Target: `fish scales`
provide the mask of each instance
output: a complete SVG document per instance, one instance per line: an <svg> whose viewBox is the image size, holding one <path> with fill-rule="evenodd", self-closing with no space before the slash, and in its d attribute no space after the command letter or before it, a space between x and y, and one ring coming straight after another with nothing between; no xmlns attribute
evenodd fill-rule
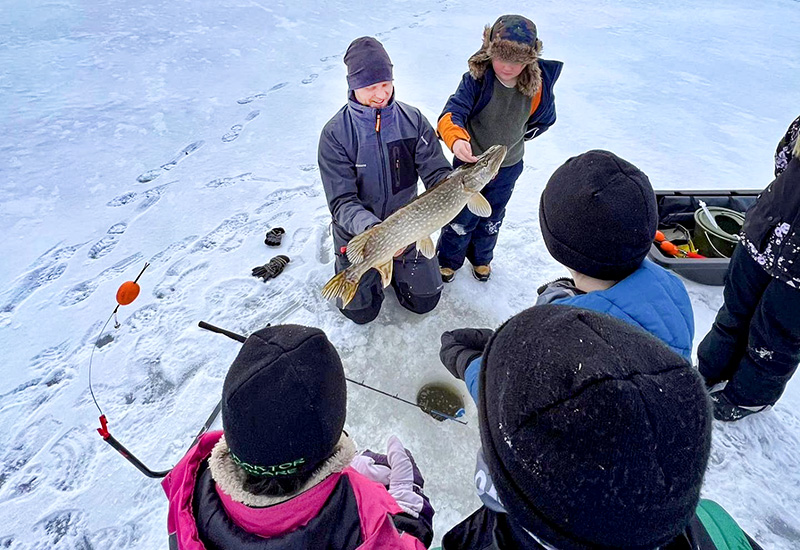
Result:
<svg viewBox="0 0 800 550"><path fill-rule="evenodd" d="M350 240L347 246L347 255L351 265L333 277L321 290L325 299L342 298L344 308L354 296L361 278L368 270L374 268L380 271L384 287L390 284L394 254L414 243L418 243L418 252L422 252L426 257L433 257L435 251L430 235L452 221L466 205L477 215L486 216L491 215L491 208L480 191L497 173L506 153L506 147L498 145L489 148L475 163L461 166L441 182L389 216L385 220Z"/></svg>

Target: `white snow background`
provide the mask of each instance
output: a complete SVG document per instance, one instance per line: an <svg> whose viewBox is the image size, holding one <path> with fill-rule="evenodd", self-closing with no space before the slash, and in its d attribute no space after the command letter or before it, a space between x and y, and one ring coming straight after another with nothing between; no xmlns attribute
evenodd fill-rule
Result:
<svg viewBox="0 0 800 550"><path fill-rule="evenodd" d="M548 255L538 230L538 197L548 177L566 158L592 148L609 149L644 169L657 189L763 188L771 181L773 148L800 107L799 1L687 0L541 2L420 0L378 3L362 1L150 0L4 0L0 6L0 259L0 343L3 359L0 405L0 549L153 549L166 547L166 502L158 482L145 478L100 439L87 384L88 355L114 306L116 289L149 262L138 301L120 309L121 328L105 330L112 340L94 353L94 387L115 436L154 469L168 468L178 460L219 398L223 377L240 344L196 327L200 319L246 335L270 323L292 322L322 327L339 349L349 376L412 400L423 382L451 379L437 358L441 331L464 326L495 326L534 302L538 285L565 273ZM462 270L433 313L419 317L402 309L390 294L377 321L356 327L320 297L320 288L334 272L328 212L316 163L318 132L347 99L343 53L352 38L371 34L383 41L394 63L397 99L419 107L433 123L479 45L483 26L504 13L523 13L537 22L546 57L566 63L556 89L558 121L549 132L527 145L526 165L508 209L490 282L482 285ZM720 502L766 549L800 548L800 382L794 380L774 410L731 425L715 424L713 449L703 494ZM471 482L478 440L475 406L467 405L468 426L436 421L416 409L350 385L347 428L361 448L384 449L388 435L397 434L416 455L436 510L436 538L480 505ZM721 304L721 288L687 283L695 309L697 345ZM280 277L263 284L249 271L281 252L292 261ZM279 250L263 245L264 231L279 225L288 230Z"/></svg>

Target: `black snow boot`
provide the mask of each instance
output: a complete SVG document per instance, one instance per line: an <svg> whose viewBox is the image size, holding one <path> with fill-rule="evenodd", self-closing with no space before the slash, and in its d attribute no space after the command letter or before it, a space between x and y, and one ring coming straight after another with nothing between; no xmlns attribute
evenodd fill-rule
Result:
<svg viewBox="0 0 800 550"><path fill-rule="evenodd" d="M732 403L728 397L720 390L709 393L713 406L713 415L715 419L726 422L731 422L736 421L753 414L770 409L770 405L752 406L740 406Z"/></svg>

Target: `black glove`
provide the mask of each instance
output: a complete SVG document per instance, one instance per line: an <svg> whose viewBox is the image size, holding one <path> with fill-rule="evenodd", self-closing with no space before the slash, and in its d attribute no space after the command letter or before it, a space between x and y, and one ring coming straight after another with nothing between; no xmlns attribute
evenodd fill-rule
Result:
<svg viewBox="0 0 800 550"><path fill-rule="evenodd" d="M291 260L286 255L280 255L273 258L267 263L261 266L258 266L252 269L252 276L259 277L265 282L269 279L275 277L282 272L287 263Z"/></svg>
<svg viewBox="0 0 800 550"><path fill-rule="evenodd" d="M265 236L265 244L269 246L275 247L280 246L282 238L285 232L285 230L281 227L276 227L267 232Z"/></svg>
<svg viewBox="0 0 800 550"><path fill-rule="evenodd" d="M440 359L443 364L455 377L463 380L465 371L469 364L476 358L482 355L484 349L494 331L490 329L465 328L444 332L441 337Z"/></svg>

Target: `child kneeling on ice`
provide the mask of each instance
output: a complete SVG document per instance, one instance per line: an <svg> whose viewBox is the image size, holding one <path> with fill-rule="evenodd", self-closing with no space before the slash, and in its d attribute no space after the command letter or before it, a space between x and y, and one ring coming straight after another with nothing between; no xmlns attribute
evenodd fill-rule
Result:
<svg viewBox="0 0 800 550"><path fill-rule="evenodd" d="M708 398L701 377L686 361L653 336L611 316L571 306L547 305L529 308L503 324L489 341L484 352L478 392L479 428L486 468L494 481L494 506L487 503L449 531L442 539L442 550L586 550L609 549L648 550L761 550L720 506L699 496L709 456L712 423Z"/></svg>
<svg viewBox="0 0 800 550"><path fill-rule="evenodd" d="M431 543L433 509L421 490L423 480L411 457L395 437L390 438L388 455L356 456L355 445L343 431L346 412L346 383L342 364L335 349L321 330L292 324L265 328L248 337L224 380L222 402L223 432L206 433L162 482L170 502L168 519L169 549L186 550L304 549L308 548L421 550Z"/></svg>

